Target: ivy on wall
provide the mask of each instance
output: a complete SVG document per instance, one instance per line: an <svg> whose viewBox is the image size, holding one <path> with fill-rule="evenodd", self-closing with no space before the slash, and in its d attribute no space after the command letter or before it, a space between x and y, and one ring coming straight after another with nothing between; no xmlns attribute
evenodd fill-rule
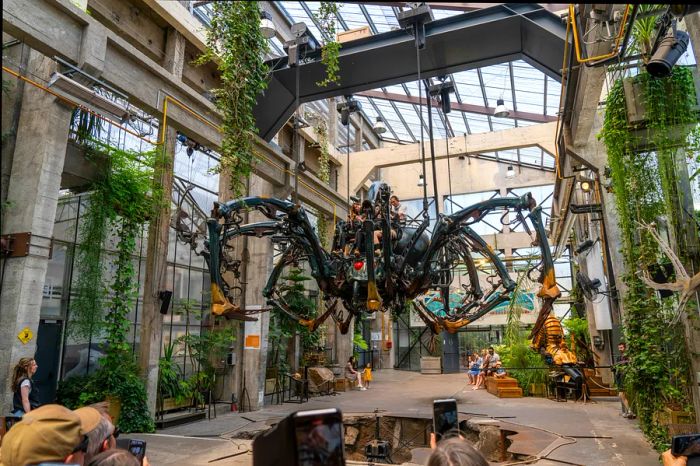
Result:
<svg viewBox="0 0 700 466"><path fill-rule="evenodd" d="M155 429L147 407L145 390L127 338L131 322L128 316L137 298L138 283L133 262L137 237L152 214L161 203L162 193L161 188L153 184L155 152L140 153L119 149L99 141L86 139L83 146L87 156L104 168L91 186L92 190L87 210L80 226L81 242L77 247L75 268L78 278L75 287L76 296L71 304L68 330L73 336L87 338L105 335L105 355L100 361L100 369L90 376L74 378L61 382L58 393L59 401L72 408L104 400L111 397L119 399L121 409L118 424L123 432L149 432ZM112 236L116 239L116 258L113 265L114 277L110 284L105 277L106 254L103 247L111 229ZM112 298L107 301L108 289L112 291Z"/></svg>
<svg viewBox="0 0 700 466"><path fill-rule="evenodd" d="M320 151L318 177L322 182L328 184L330 180L330 156L327 123L323 117L319 117L314 128L316 133ZM328 228L328 219L325 213L319 211L317 223L317 233L322 247L329 248L328 239L329 241Z"/></svg>
<svg viewBox="0 0 700 466"><path fill-rule="evenodd" d="M646 126L641 131L628 125L623 81L618 79L607 97L604 125L600 135L607 149L622 241L621 250L625 265L624 283L628 286L623 298L624 310L624 331L630 362L625 375L625 388L644 432L657 449L666 449L669 443L668 429L658 422L660 413L668 406L692 412L689 358L681 324L671 324L673 305L670 299L661 300L654 291L644 285L637 274L640 269L657 266L667 260L650 234L639 227L637 222L656 223L660 225L666 220L670 229L677 234L682 226L677 188L679 174L673 169L679 148L696 157L698 132L697 116L694 112L695 92L690 69L676 66L668 79L654 79L644 72L631 79L641 88L646 114ZM682 249L678 257L685 258Z"/></svg>
<svg viewBox="0 0 700 466"><path fill-rule="evenodd" d="M258 95L267 88L267 67L264 62L264 57L268 47L267 42L260 30L260 11L257 1L236 1L234 2L213 2L211 23L207 36L207 50L196 62L202 64L211 61L216 62L221 75L222 87L213 91L216 98L216 105L223 115L223 137L219 172L224 171L230 174L230 187L235 198L245 194L246 182L252 171L256 156L253 150L253 136L257 131L253 111Z"/></svg>

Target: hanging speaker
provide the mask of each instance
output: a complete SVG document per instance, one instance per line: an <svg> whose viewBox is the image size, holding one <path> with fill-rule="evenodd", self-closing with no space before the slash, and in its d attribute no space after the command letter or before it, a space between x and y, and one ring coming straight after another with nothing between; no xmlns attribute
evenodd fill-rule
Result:
<svg viewBox="0 0 700 466"><path fill-rule="evenodd" d="M163 290L159 292L159 298L161 302L160 313L164 315L167 314L170 304L173 292L169 290Z"/></svg>

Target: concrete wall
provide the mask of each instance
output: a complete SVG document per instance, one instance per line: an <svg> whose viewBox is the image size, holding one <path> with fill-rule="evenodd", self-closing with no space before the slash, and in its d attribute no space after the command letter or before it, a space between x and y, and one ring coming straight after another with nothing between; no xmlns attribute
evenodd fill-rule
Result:
<svg viewBox="0 0 700 466"><path fill-rule="evenodd" d="M23 91L10 177L7 192L6 218L3 227L3 234L31 232L32 236L28 256L5 259L3 265L3 280L0 301L0 389L0 412L9 412L11 407L10 370L22 357L34 357L44 281L48 264L50 241L53 230L71 114L71 109L57 102L54 97L31 86L26 86ZM46 80L57 67L54 61L35 52L30 52L28 60L28 72ZM33 333L33 338L25 344L19 340L18 335L26 327Z"/></svg>

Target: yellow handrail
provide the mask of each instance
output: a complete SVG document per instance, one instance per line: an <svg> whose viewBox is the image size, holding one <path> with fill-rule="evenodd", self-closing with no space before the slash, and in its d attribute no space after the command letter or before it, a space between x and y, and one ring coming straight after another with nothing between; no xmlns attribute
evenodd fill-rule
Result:
<svg viewBox="0 0 700 466"><path fill-rule="evenodd" d="M164 96L162 113L163 113L161 137L157 142L144 137L115 121L98 113L71 99L53 91L49 88L3 65L2 70L54 96L60 100L70 105L81 109L100 119L108 122L114 126L137 138L155 146L160 146L164 144L167 125L168 102L170 101L189 113L197 119L205 124L209 125L220 133L222 133L221 127L201 116L194 110L177 99L168 95ZM302 180L298 181L312 192L333 206L333 217L334 231L337 218L337 204L330 198ZM287 174L296 175L293 171L287 169L261 154L257 153L258 157L264 161L269 165L281 170Z"/></svg>
<svg viewBox="0 0 700 466"><path fill-rule="evenodd" d="M581 50L575 18L574 4L569 4L569 21L572 23L575 49L578 63L585 63L610 58L618 54L620 42L624 33L630 8L630 4L627 4L619 32L615 40L615 45L612 50L608 54L582 59L581 54Z"/></svg>

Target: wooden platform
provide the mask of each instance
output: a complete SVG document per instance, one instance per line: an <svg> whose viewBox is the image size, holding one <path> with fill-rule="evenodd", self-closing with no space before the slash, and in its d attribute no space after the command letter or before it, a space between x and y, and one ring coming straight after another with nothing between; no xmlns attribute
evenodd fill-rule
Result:
<svg viewBox="0 0 700 466"><path fill-rule="evenodd" d="M487 377L485 382L487 391L493 395L502 398L519 398L523 396L522 388L520 388L516 379L507 376L502 378L491 377Z"/></svg>

